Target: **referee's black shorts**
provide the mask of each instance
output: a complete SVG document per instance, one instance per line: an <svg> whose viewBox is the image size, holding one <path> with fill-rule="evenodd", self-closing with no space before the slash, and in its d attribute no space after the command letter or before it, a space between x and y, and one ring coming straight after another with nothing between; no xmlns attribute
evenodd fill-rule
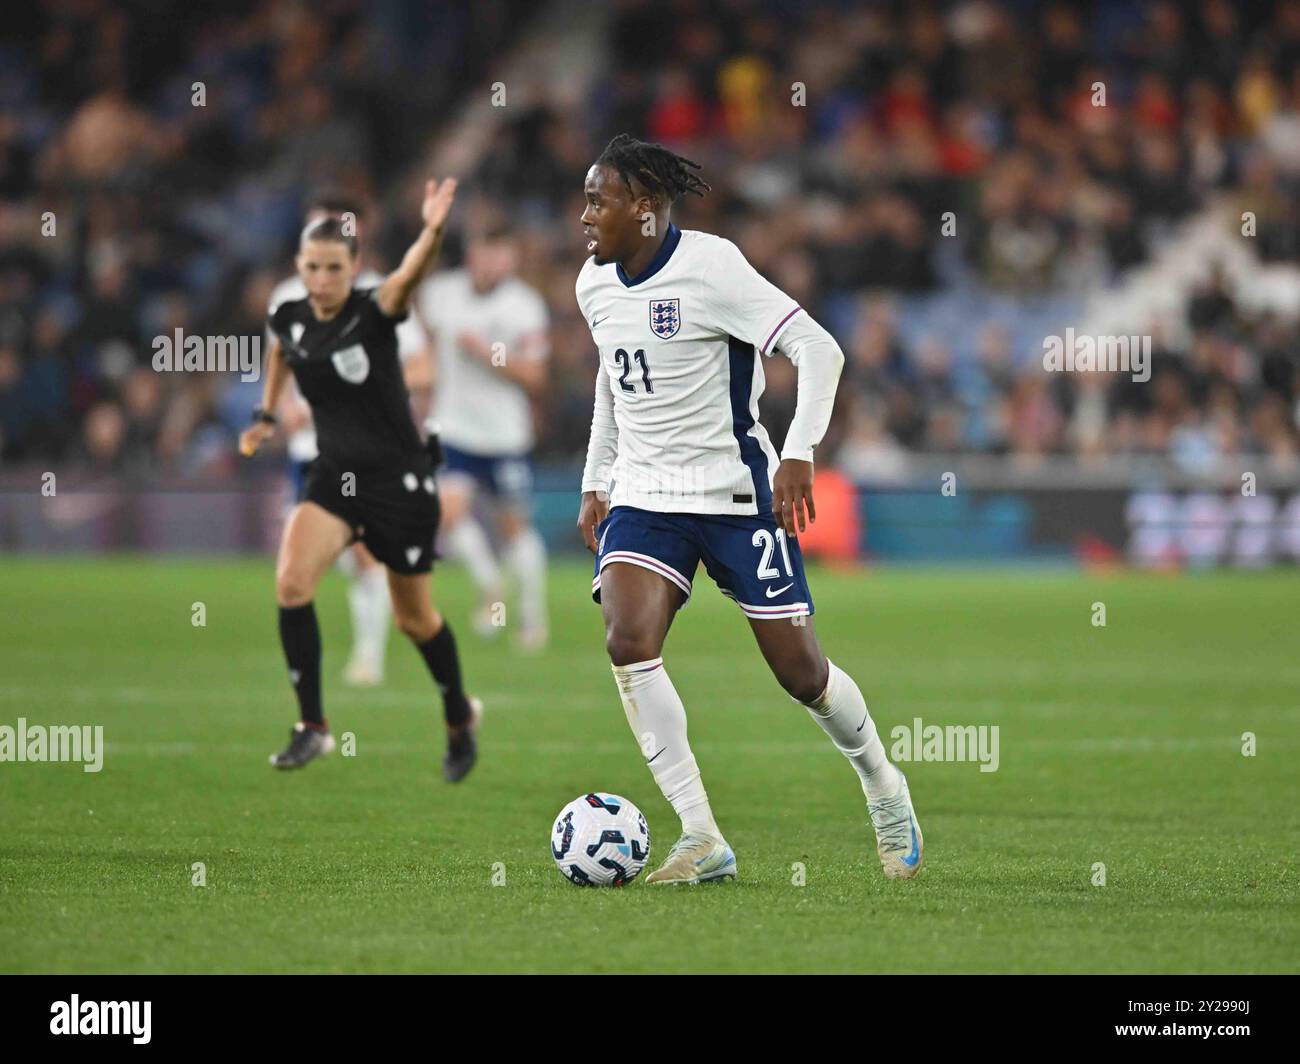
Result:
<svg viewBox="0 0 1300 1064"><path fill-rule="evenodd" d="M302 500L313 502L346 522L377 560L398 574L411 575L431 572L434 556L434 543L441 511L432 461L427 452L421 450L388 466L350 471L320 456L309 465Z"/></svg>

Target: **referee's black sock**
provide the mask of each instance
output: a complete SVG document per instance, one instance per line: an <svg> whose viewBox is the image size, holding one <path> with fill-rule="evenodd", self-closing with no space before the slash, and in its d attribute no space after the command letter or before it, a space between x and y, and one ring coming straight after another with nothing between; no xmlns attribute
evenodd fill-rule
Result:
<svg viewBox="0 0 1300 1064"><path fill-rule="evenodd" d="M309 602L301 607L279 607L279 631L291 681L298 697L301 720L308 725L324 728L321 700L321 643L319 629L313 603Z"/></svg>
<svg viewBox="0 0 1300 1064"><path fill-rule="evenodd" d="M449 624L444 620L443 625L435 636L425 642L416 645L444 697L444 715L448 726L456 727L466 723L470 714L468 701L463 690L460 665L454 636Z"/></svg>

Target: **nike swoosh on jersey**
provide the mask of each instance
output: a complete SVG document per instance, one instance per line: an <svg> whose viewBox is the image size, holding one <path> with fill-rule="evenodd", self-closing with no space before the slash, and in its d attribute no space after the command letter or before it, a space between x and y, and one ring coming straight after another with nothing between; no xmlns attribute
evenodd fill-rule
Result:
<svg viewBox="0 0 1300 1064"><path fill-rule="evenodd" d="M792 582L782 587L774 590L772 589L765 589L765 595L770 599L784 592L793 586Z"/></svg>
<svg viewBox="0 0 1300 1064"><path fill-rule="evenodd" d="M591 322L590 328L594 330L596 327L608 318L608 315Z"/></svg>

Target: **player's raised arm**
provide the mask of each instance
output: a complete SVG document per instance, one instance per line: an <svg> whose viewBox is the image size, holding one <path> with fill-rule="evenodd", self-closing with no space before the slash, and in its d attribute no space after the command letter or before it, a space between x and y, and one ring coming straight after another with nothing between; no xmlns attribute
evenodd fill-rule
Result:
<svg viewBox="0 0 1300 1064"><path fill-rule="evenodd" d="M592 424L585 467L582 481L580 511L577 523L586 545L594 554L597 550L595 531L608 512L608 490L612 466L617 455L618 431L613 412L613 398L608 378L602 361L597 372Z"/></svg>
<svg viewBox="0 0 1300 1064"><path fill-rule="evenodd" d="M815 507L813 499L813 450L825 435L832 413L839 378L845 359L833 337L805 312L795 316L784 329L777 346L797 366L798 374L796 410L782 449L781 462L773 479L773 515L790 536L806 529L805 506L808 522L815 521Z"/></svg>
<svg viewBox="0 0 1300 1064"><path fill-rule="evenodd" d="M390 317L398 317L407 311L413 291L428 269L441 246L445 222L453 202L457 184L455 178L447 178L440 182L427 181L421 212L424 228L406 253L401 263L384 281L376 293L376 300L382 311Z"/></svg>
<svg viewBox="0 0 1300 1064"><path fill-rule="evenodd" d="M254 423L240 435L239 448L242 455L249 457L254 455L262 443L274 436L276 420L274 413L281 398L289 371L284 359L279 341L273 337L270 341L264 367L263 392L261 405L253 412Z"/></svg>

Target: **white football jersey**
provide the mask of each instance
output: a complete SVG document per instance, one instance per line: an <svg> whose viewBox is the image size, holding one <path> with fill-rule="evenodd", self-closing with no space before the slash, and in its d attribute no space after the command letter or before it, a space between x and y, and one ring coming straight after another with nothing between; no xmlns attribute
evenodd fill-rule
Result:
<svg viewBox="0 0 1300 1064"><path fill-rule="evenodd" d="M426 337L412 312L397 327L398 353L403 360L419 355L426 347ZM287 445L290 458L296 462L311 461L317 457L318 451L315 428L310 423L291 434ZM273 290L268 303L268 317L284 302L306 298L308 293L305 285L295 273L279 282ZM374 288L383 283L385 276L372 268L362 268L354 282L354 287ZM296 391L296 386L291 378L287 385ZM266 343L272 338L268 329Z"/></svg>
<svg viewBox="0 0 1300 1064"><path fill-rule="evenodd" d="M483 455L520 455L531 450L535 441L530 397L520 385L506 378L496 366L487 364L464 349L457 338L463 333L476 334L491 345L500 344L503 358L548 358L549 315L542 296L522 280L508 277L486 293L477 293L465 268L440 273L423 283L415 303L436 345L437 369L433 415L442 441L461 450Z"/></svg>
<svg viewBox="0 0 1300 1064"><path fill-rule="evenodd" d="M618 264L597 265L589 258L578 276L576 298L596 343L612 396L618 451L604 485L584 480L583 490L607 490L611 506L626 505L663 512L750 515L771 511L771 480L780 461L759 419L758 402L766 383L760 355L771 356L784 329L801 307L757 272L732 242L714 235L671 227L656 257L640 275L630 279Z"/></svg>

